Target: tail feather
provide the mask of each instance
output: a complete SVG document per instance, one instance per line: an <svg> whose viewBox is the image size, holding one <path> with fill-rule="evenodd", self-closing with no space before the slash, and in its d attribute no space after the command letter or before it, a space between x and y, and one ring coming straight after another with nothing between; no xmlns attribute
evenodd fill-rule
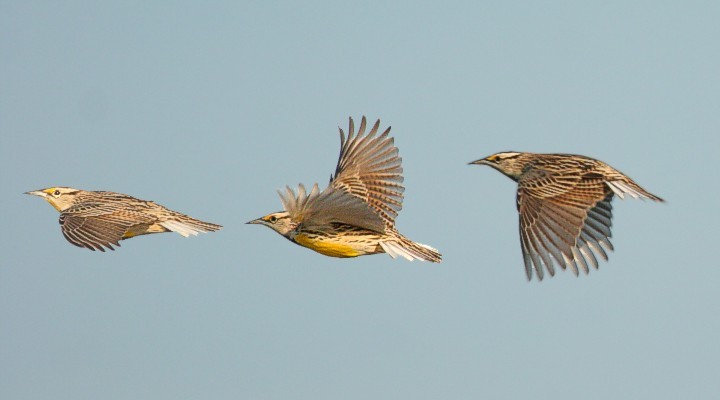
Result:
<svg viewBox="0 0 720 400"><path fill-rule="evenodd" d="M616 180L606 182L612 191L623 200L625 195L628 195L634 198L643 199L649 199L655 201L664 202L664 200L647 191L632 181Z"/></svg>
<svg viewBox="0 0 720 400"><path fill-rule="evenodd" d="M435 249L427 245L422 244L410 241L409 239L402 237L398 237L400 238L380 242L380 245L387 254L394 258L400 256L410 261L416 260L427 261L438 263L442 261L442 255Z"/></svg>
<svg viewBox="0 0 720 400"><path fill-rule="evenodd" d="M169 230L177 233L185 237L194 236L200 233L205 233L219 230L223 226L201 221L188 217L181 220L169 220L159 223L164 227Z"/></svg>

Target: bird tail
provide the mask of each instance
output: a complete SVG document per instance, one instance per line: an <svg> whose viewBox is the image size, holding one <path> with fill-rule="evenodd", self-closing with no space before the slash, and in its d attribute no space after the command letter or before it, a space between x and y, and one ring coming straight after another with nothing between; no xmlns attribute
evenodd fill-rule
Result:
<svg viewBox="0 0 720 400"><path fill-rule="evenodd" d="M380 245L385 252L393 258L400 256L410 261L414 260L427 261L438 263L442 261L442 255L435 249L427 245L414 242L397 233L396 236L391 239L385 240L380 242Z"/></svg>
<svg viewBox="0 0 720 400"><path fill-rule="evenodd" d="M205 233L219 230L223 226L198 220L185 215L180 217L176 216L160 223L164 228L177 233L185 237L198 235L200 233Z"/></svg>
<svg viewBox="0 0 720 400"><path fill-rule="evenodd" d="M639 185L630 179L626 178L627 179L608 180L607 184L614 193L623 200L625 195L628 195L634 198L643 199L647 199L660 202L665 202L662 198L656 196L644 189Z"/></svg>

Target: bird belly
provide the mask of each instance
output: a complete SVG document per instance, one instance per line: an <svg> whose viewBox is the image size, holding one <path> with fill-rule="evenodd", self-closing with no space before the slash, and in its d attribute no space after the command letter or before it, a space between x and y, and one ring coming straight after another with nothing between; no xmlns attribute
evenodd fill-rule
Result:
<svg viewBox="0 0 720 400"><path fill-rule="evenodd" d="M317 237L304 234L295 235L294 241L300 245L308 248L326 256L342 258L355 257L376 252L377 244L363 243L355 243L346 241L342 241L335 238L325 238L321 239Z"/></svg>

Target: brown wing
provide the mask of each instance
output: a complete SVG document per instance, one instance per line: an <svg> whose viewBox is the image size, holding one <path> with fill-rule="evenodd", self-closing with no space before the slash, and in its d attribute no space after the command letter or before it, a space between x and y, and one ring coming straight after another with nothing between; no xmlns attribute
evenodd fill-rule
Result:
<svg viewBox="0 0 720 400"><path fill-rule="evenodd" d="M569 173L539 169L531 169L518 180L517 206L520 216L520 236L527 276L530 280L534 269L540 281L543 277L543 264L552 277L554 273L553 261L557 263L564 269L570 266L577 275L579 265L587 274L589 265L598 268L596 254L607 260L606 250L613 250L610 242L613 192L605 185L602 174L591 172L581 174L576 171Z"/></svg>
<svg viewBox="0 0 720 400"><path fill-rule="evenodd" d="M343 190L336 189L330 185L321 194L316 183L309 193L301 183L296 193L287 186L284 192L278 191L284 209L288 212L293 221L301 223L307 228L318 228L326 226L334 222L347 224L364 228L382 233L385 231L386 224L384 220L369 207L365 202Z"/></svg>
<svg viewBox="0 0 720 400"><path fill-rule="evenodd" d="M112 204L83 203L62 212L59 220L63 234L68 241L77 246L95 250L105 251L105 247L114 251L113 245L120 246L119 242L131 226L143 224L150 224L156 222L156 218L148 215L133 211L123 210Z"/></svg>
<svg viewBox="0 0 720 400"><path fill-rule="evenodd" d="M330 182L330 186L337 190L342 190L362 200L385 221L392 224L402 207L403 191L404 192L401 162L397 149L392 138L388 136L391 128L389 126L382 134L377 135L380 123L379 119L366 134L366 119L363 115L358 132L354 133L354 123L352 118L349 119L349 128L347 138L340 128L341 142L341 150L335 173Z"/></svg>

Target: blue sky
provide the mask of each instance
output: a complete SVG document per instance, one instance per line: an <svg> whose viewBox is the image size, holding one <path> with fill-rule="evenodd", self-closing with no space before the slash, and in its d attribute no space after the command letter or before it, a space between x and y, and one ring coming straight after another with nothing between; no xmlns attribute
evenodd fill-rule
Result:
<svg viewBox="0 0 720 400"><path fill-rule="evenodd" d="M510 2L330 3L297 3L0 2L0 172L3 200L0 216L0 397L4 399L246 399L708 398L718 393L720 270L712 250L718 238L716 151L719 146L720 110L720 6L715 2ZM282 208L275 190L298 183L326 185L340 149L337 128L364 115L391 126L405 169L405 203L396 225L408 238L437 247L445 256L442 265L394 260L385 255L346 259L328 258L292 244L269 230L243 223ZM613 243L617 249L598 270L577 278L568 270L542 282L526 282L517 230L514 183L492 169L465 163L502 150L579 153L605 160L669 202L614 201ZM127 193L224 226L222 231L188 239L172 233L126 240L117 252L99 253L76 248L63 240L53 207L22 192L56 185Z"/></svg>

